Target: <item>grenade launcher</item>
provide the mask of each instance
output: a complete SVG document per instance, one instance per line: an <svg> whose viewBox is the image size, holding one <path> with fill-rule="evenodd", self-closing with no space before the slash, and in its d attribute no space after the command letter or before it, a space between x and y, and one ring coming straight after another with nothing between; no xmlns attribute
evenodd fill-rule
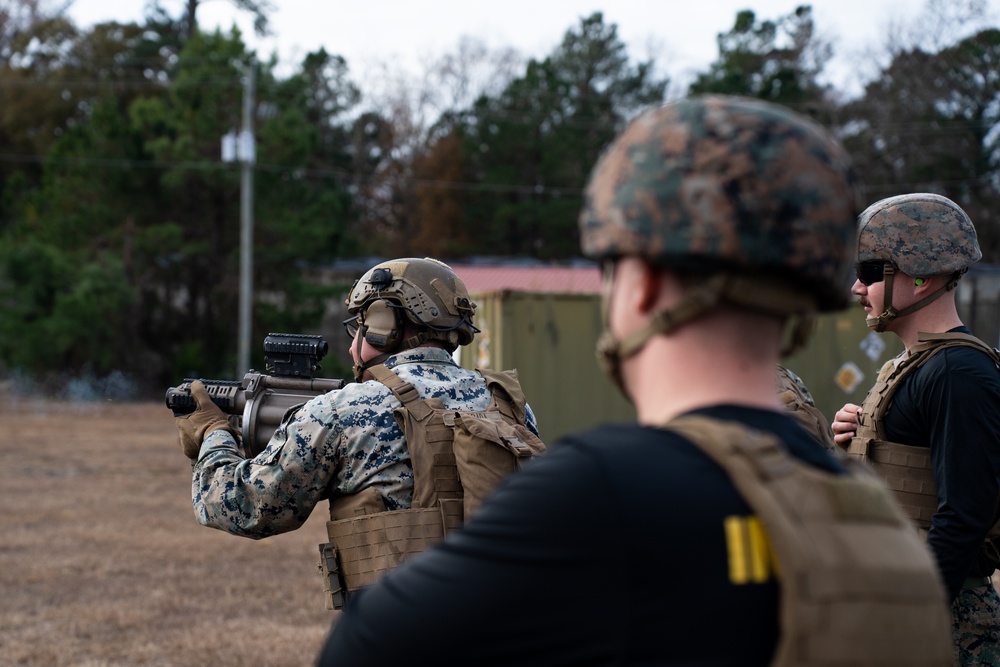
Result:
<svg viewBox="0 0 1000 667"><path fill-rule="evenodd" d="M253 458L264 449L275 431L289 411L317 396L344 387L344 381L337 379L315 378L314 374L320 367L318 362L328 353L328 344L321 336L273 333L265 337L264 346L266 374L249 370L242 380L213 380L201 379L214 403L229 417L230 424L241 433L241 451L248 458ZM165 399L166 405L176 417L191 413L196 409L196 403L190 392L190 386L194 378L186 378L180 386L168 388Z"/></svg>

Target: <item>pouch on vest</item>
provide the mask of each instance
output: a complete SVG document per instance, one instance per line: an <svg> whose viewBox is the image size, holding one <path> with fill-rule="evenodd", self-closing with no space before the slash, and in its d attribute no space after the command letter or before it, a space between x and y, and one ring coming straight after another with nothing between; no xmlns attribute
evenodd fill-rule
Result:
<svg viewBox="0 0 1000 667"><path fill-rule="evenodd" d="M461 411L450 411L444 414L444 422L454 428L454 451L458 475L463 491L463 501L466 518L471 517L504 477L520 468L521 463L545 451L545 444L523 424L525 414L516 415L514 401L511 396L510 381L516 383L516 379L496 372L481 371L494 397L493 405L496 409L483 412Z"/></svg>
<svg viewBox="0 0 1000 667"><path fill-rule="evenodd" d="M875 477L849 469L842 476L806 465L790 455L776 437L736 424L688 414L664 425L686 438L719 464L760 521L775 559L780 590L779 637L772 665L782 667L879 665L950 666L952 662L951 618L933 557L896 505L889 491Z"/></svg>
<svg viewBox="0 0 1000 667"><path fill-rule="evenodd" d="M490 407L484 411L453 410L445 408L438 399L420 399L409 383L395 382L399 378L382 366L373 374L393 391L404 405L394 410L394 417L405 435L414 472L414 488L413 507L432 507L444 499L462 499L464 519L468 520L504 477L518 469L523 461L545 451L545 444L525 426L524 401L515 371L477 371L486 379L492 398Z"/></svg>
<svg viewBox="0 0 1000 667"><path fill-rule="evenodd" d="M498 413L450 413L445 416L445 422L453 424L455 428L454 449L458 473L463 490L463 500L466 516L471 516L492 492L502 479L519 468L521 461L545 450L536 436L523 426L504 422Z"/></svg>

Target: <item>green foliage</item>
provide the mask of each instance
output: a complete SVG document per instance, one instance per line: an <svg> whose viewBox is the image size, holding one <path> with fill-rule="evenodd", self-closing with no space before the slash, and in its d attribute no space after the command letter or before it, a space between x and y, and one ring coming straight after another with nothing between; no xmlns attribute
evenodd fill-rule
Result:
<svg viewBox="0 0 1000 667"><path fill-rule="evenodd" d="M22 244L0 246L0 302L4 315L0 322L0 358L7 365L13 367L29 367L36 357L41 357L44 363L52 364L47 348L45 330L47 319L55 309L59 295L71 287L71 267L66 258L52 247L33 241L28 241Z"/></svg>
<svg viewBox="0 0 1000 667"><path fill-rule="evenodd" d="M352 214L352 204L344 183L349 164L349 124L342 119L359 101L360 94L348 77L346 62L321 50L306 56L301 73L280 82L267 82L261 92L274 101L268 116L261 122L258 136L260 159L255 196L259 238L257 262L260 266L260 280L266 289L277 289L286 279L289 266L306 266L321 263L353 249L347 222Z"/></svg>
<svg viewBox="0 0 1000 667"><path fill-rule="evenodd" d="M265 0L231 0L233 4L240 10L250 13L253 18L254 31L261 36L268 34L269 13L274 9L272 3ZM183 27L185 36L189 38L197 33L197 10L204 0L185 0L185 13Z"/></svg>
<svg viewBox="0 0 1000 667"><path fill-rule="evenodd" d="M66 99L61 90L74 75L72 67L59 61L59 55L65 53L77 36L76 29L65 20L52 18L43 20L11 36L11 42L0 43L0 108L0 155L29 156L14 163L0 162L0 192L8 192L14 180L22 188L32 188L41 179L41 165L30 158L45 154L75 115L74 99ZM0 211L0 228L11 224L10 209L5 205Z"/></svg>
<svg viewBox="0 0 1000 667"><path fill-rule="evenodd" d="M118 318L134 299L134 294L125 279L121 265L115 258L103 256L81 264L53 247L32 241L23 245L9 247L0 257L0 300L6 316L0 320L0 360L7 366L51 374L69 368L89 367L106 374L118 367L118 352L129 343L121 340Z"/></svg>
<svg viewBox="0 0 1000 667"><path fill-rule="evenodd" d="M175 53L173 23L159 21L151 27L103 25L78 38L66 52L89 56L94 77L108 83L65 112L50 147L35 147L47 156L38 177L14 173L4 191L2 246L11 249L0 257L5 318L0 341L0 363L35 373L104 374L122 368L148 388L178 381L178 373L212 376L231 376L235 364L240 222L240 166L219 163L220 137L241 122L244 66L251 58L238 34L195 34ZM273 63L261 66L255 114L259 133L257 178L255 183L256 225L255 282L262 304L252 337L263 340L264 329L301 330L319 325L327 293L310 287L302 273L350 247L347 223L352 203L338 177L348 161L347 131L337 125L359 98L342 60L321 53L308 56L301 73L279 82L272 73ZM153 52L160 58L139 64L138 54ZM18 334L30 335L33 344L21 344ZM161 40L161 49L149 48L150 41Z"/></svg>
<svg viewBox="0 0 1000 667"><path fill-rule="evenodd" d="M232 377L236 361L241 167L220 162L220 138L242 125L243 79L253 58L238 32L186 33L186 25L153 4L143 25L106 23L82 32L63 18L44 15L0 37L0 192L0 367L44 375L107 375L119 369L151 392L188 376ZM583 186L601 150L641 108L664 101L667 82L654 74L654 62L632 63L614 25L597 12L571 27L547 58L530 61L473 101L435 109L436 119L407 128L414 115L383 108L358 109L362 96L344 59L321 50L307 55L291 75L278 75L275 61L258 64L253 117L258 156L253 172L255 305L252 338L253 366L264 364L259 343L269 331L315 332L345 286L318 284L313 269L343 256L425 254L451 260L470 255L527 255L554 261L577 256L576 222ZM816 30L809 5L776 20L759 20L751 10L739 12L730 31L718 36L719 58L691 84L689 92L747 95L782 103L812 115L842 135L856 163L866 200L920 190L944 193L962 204L976 223L987 262L1000 260L1000 29L985 29L944 48L899 50L861 98L845 105L818 78L833 51ZM350 373L332 353L323 373L332 377ZM239 0L240 7L265 17L267 2ZM198 0L186 5L192 18Z"/></svg>
<svg viewBox="0 0 1000 667"><path fill-rule="evenodd" d="M750 96L803 109L822 100L825 90L816 79L832 55L832 46L817 38L813 22L811 6L798 6L793 13L775 21L758 21L754 12L749 10L740 11L730 32L718 35L719 56L706 72L698 76L689 89L689 94L713 93Z"/></svg>

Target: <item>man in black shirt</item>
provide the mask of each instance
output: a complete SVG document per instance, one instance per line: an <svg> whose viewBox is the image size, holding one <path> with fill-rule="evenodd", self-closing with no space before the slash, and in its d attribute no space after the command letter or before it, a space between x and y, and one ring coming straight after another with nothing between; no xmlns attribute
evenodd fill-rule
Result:
<svg viewBox="0 0 1000 667"><path fill-rule="evenodd" d="M739 98L703 97L673 103L638 116L604 154L590 179L580 223L582 250L605 269L605 334L598 347L604 369L635 406L639 424L603 426L554 444L549 453L506 480L466 526L353 598L325 644L320 665L586 665L949 664L948 618L932 561L882 484L849 471L783 410L775 379L786 323L845 306L857 206L847 155L822 128L778 106ZM878 543L873 553L858 557L861 542ZM891 615L900 622L878 628Z"/></svg>
<svg viewBox="0 0 1000 667"><path fill-rule="evenodd" d="M834 417L835 440L855 457L869 460L897 493L900 501L931 547L952 603L953 631L958 660L961 665L1000 665L1000 600L990 578L997 564L996 544L987 539L997 520L1000 489L1000 374L996 352L973 336L960 320L956 307L954 286L971 264L981 258L975 228L963 210L951 200L934 194L919 193L886 198L865 209L859 220L857 281L851 289L869 315L867 322L875 331L891 331L904 342L905 352L885 365L862 406L847 403Z"/></svg>

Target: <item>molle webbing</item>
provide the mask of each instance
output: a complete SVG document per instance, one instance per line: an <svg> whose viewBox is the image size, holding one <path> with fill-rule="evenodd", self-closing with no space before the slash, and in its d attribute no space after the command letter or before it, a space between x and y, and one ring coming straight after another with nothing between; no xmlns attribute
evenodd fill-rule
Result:
<svg viewBox="0 0 1000 667"><path fill-rule="evenodd" d="M905 513L919 529L928 530L937 507L937 497L929 446L913 446L887 441L885 431L885 417L892 404L893 395L907 376L927 363L935 354L950 347L965 346L982 350L1000 365L1000 359L995 350L973 336L961 333L922 334L904 359L888 361L882 368L875 384L866 397L861 407L857 430L848 450L849 457L869 463L892 491Z"/></svg>
<svg viewBox="0 0 1000 667"><path fill-rule="evenodd" d="M909 446L872 439L867 440L867 447L863 449L866 441L855 436L848 451L850 457L865 460L872 466L888 488L892 491L907 517L918 527L927 530L937 506L937 498L930 458L930 451L928 447Z"/></svg>
<svg viewBox="0 0 1000 667"><path fill-rule="evenodd" d="M779 639L772 665L781 667L878 665L943 666L952 664L950 618L933 559L892 500L890 493L874 478L851 468L842 476L809 467L788 454L776 438L739 425L688 414L664 426L690 440L724 469L734 485L762 523L776 563L781 594Z"/></svg>
<svg viewBox="0 0 1000 667"><path fill-rule="evenodd" d="M341 574L347 591L353 591L372 583L382 575L397 566L411 555L422 552L442 540L447 531L462 526L462 512L461 501L444 501L439 507L416 509L387 511L329 522L327 526L329 539L335 546Z"/></svg>

